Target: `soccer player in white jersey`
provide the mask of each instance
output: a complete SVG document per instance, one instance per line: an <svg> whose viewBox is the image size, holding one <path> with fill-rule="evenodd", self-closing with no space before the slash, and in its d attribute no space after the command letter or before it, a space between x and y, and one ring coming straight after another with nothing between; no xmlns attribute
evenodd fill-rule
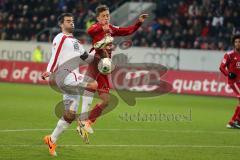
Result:
<svg viewBox="0 0 240 160"><path fill-rule="evenodd" d="M72 13L62 13L58 18L58 24L61 28L61 32L54 38L52 46L52 55L47 67L47 71L42 74L42 78L45 79L52 74L57 72L61 72L60 67L72 59L77 58L81 58L82 60L86 60L87 54L78 40L73 37L74 23L74 19ZM67 129L72 122L76 119L76 114L78 107L79 103L80 95L76 94L72 94L64 93L63 96L63 100L71 103L65 104L65 110L63 116L59 120L56 127L51 134L44 137L44 141L48 146L50 155L55 156L57 155L55 150L57 145L56 146L56 142L59 137L63 131ZM82 87L91 89L96 90L97 86L97 81L85 82L83 80L83 75L79 73L79 69L73 67L69 66L64 66L64 70L69 72L64 81L64 85L69 85L78 87Z"/></svg>

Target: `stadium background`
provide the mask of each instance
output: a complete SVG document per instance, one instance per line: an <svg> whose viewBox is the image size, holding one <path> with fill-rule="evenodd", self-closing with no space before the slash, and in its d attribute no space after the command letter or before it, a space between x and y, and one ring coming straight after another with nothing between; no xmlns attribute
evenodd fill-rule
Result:
<svg viewBox="0 0 240 160"><path fill-rule="evenodd" d="M115 39L116 49L114 53L127 55L129 63L158 63L166 66L170 69L162 78L173 85L173 89L170 94L144 99L137 99L136 107L130 107L120 99L118 107L113 111L103 116L95 126L96 133L90 137L90 145L84 145L81 140L74 132L74 126L64 134L59 142L59 157L63 159L111 159L115 157L119 159L212 159L236 159L239 155L239 132L235 130L226 130L225 126L233 111L236 104L233 93L228 87L225 78L219 73L218 68L224 53L232 48L230 41L232 35L238 33L240 28L239 15L240 3L236 0L189 0L129 1L123 0L115 1L45 0L28 1L6 0L0 0L0 101L1 116L0 121L0 159L48 159L47 149L42 143L42 137L51 131L55 124L57 118L54 114L54 107L61 99L61 95L46 85L38 85L47 83L41 80L40 75L45 69L50 56L51 40L60 31L56 25L56 17L63 12L72 12L75 16L76 37L81 41L86 49L90 50L90 40L85 31L89 26L95 22L94 11L99 4L106 4L110 7L113 24L122 26L132 24L139 14L145 12L150 14L150 19L133 36ZM160 119L151 120L151 114L158 114L166 115ZM186 119L176 119L177 115ZM118 95L113 90L112 93Z"/></svg>

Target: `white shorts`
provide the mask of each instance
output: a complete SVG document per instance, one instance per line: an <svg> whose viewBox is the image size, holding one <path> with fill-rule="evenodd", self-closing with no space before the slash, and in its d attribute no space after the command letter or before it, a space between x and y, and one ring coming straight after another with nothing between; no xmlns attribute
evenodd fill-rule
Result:
<svg viewBox="0 0 240 160"><path fill-rule="evenodd" d="M69 73L64 80L64 85L67 86L72 87L77 89L79 87L85 87L87 83L82 81L84 81L84 75L79 73L77 73L73 71L69 71ZM80 96L80 94L75 94L65 93L64 95L63 93L63 98L65 109L65 110L69 110L77 112L79 104Z"/></svg>
<svg viewBox="0 0 240 160"><path fill-rule="evenodd" d="M84 75L79 73L77 73L73 71L69 71L69 74L65 77L64 81L64 85L67 86L78 87L76 86L86 87L87 83L85 82L84 81Z"/></svg>

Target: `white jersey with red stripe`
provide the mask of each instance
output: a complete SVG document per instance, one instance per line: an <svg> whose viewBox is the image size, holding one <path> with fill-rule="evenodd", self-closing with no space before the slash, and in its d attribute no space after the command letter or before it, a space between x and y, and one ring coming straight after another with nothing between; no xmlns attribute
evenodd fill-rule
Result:
<svg viewBox="0 0 240 160"><path fill-rule="evenodd" d="M59 66L64 65L69 61L74 58L79 57L84 54L85 51L83 47L79 42L77 39L72 36L67 35L62 33L59 33L54 39L52 45L52 54L49 62L47 68L47 72L55 72ZM78 73L79 71L78 67L75 67L73 71ZM66 70L67 69L68 69L72 71L73 70L67 67L72 63L70 62L67 66Z"/></svg>

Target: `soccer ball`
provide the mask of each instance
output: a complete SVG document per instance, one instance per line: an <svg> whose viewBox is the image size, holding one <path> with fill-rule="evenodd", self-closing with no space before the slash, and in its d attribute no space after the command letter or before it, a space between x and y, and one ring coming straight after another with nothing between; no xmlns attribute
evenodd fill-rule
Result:
<svg viewBox="0 0 240 160"><path fill-rule="evenodd" d="M105 75L110 74L114 69L114 65L112 64L112 60L109 58L104 58L100 60L98 64L98 68L99 72Z"/></svg>

